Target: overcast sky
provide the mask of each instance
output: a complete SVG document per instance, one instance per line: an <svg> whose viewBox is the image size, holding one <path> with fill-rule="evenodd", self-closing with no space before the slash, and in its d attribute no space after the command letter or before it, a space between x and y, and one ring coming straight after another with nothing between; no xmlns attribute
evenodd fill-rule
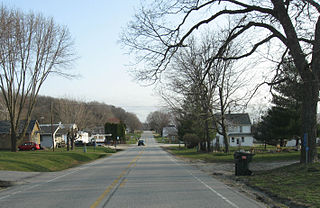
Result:
<svg viewBox="0 0 320 208"><path fill-rule="evenodd" d="M67 26L71 34L75 41L76 52L79 57L70 72L81 75L81 78L70 80L55 76L48 79L42 88L40 94L55 97L66 97L86 101L97 101L123 108L130 112L136 113L140 120L144 122L146 117L149 112L157 110L160 102L153 92L153 87L144 87L134 81L127 71L127 67L129 63L129 58L121 48L118 42L121 30L133 16L135 11L139 6L140 0L117 0L113 1L109 0L53 0L49 1L41 0L3 0L2 4L10 8L17 8L27 12L32 11L36 13L41 13L45 16L49 17L53 17L58 24Z"/></svg>

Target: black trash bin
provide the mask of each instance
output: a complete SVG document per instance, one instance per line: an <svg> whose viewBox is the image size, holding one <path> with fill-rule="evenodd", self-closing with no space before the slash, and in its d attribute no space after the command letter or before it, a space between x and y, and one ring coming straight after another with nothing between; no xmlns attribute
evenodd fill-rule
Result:
<svg viewBox="0 0 320 208"><path fill-rule="evenodd" d="M234 153L235 165L235 174L236 176L240 176L251 175L252 173L253 172L249 170L249 162L251 162L254 155L254 154L249 153L245 152L236 152Z"/></svg>

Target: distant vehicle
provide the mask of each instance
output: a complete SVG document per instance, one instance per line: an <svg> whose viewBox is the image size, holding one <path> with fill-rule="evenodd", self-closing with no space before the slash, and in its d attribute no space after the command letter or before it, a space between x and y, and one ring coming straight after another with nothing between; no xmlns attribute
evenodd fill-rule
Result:
<svg viewBox="0 0 320 208"><path fill-rule="evenodd" d="M138 146L144 146L145 144L144 145L144 140L139 140L138 142Z"/></svg>
<svg viewBox="0 0 320 208"><path fill-rule="evenodd" d="M18 146L18 150L20 151L25 150L30 150L35 151L33 150L38 150L40 149L40 145L33 142L24 142L24 143Z"/></svg>

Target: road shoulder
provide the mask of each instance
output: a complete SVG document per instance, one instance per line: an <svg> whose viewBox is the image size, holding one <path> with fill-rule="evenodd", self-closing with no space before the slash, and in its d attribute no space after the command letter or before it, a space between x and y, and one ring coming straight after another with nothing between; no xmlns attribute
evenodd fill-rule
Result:
<svg viewBox="0 0 320 208"><path fill-rule="evenodd" d="M248 186L244 180L234 175L234 163L210 163L200 160L195 160L187 158L180 157L173 154L165 148L161 148L169 153L175 158L184 162L200 170L206 174L222 182L228 186L236 189L237 191L246 195L252 199L266 204L268 207L279 208L289 207L283 203L280 199L270 196L259 189ZM252 163L250 168L255 170L259 170L263 167L267 167L270 169L292 164L294 162L282 162L272 163L268 164L259 162L260 163Z"/></svg>

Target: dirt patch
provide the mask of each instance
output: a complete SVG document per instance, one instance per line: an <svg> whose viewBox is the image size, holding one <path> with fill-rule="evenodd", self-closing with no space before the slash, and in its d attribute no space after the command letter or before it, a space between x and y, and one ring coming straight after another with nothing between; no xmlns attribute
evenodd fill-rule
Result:
<svg viewBox="0 0 320 208"><path fill-rule="evenodd" d="M0 179L0 189L6 188L9 187L13 186L17 183L10 181L1 181Z"/></svg>

